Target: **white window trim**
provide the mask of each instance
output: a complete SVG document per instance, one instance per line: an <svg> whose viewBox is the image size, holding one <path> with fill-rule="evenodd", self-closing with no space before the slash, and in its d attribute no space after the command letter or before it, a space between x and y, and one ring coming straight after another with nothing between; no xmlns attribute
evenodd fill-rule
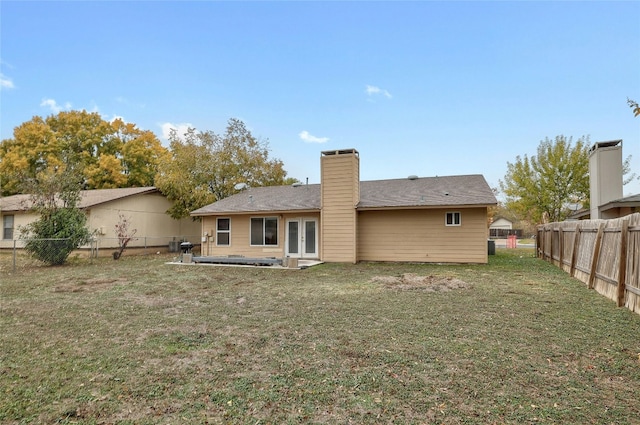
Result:
<svg viewBox="0 0 640 425"><path fill-rule="evenodd" d="M15 236L15 215L11 214L7 214L2 216L2 232L1 239L4 240L13 240ZM5 227L5 223L6 223L8 217L11 217L11 227ZM7 238L6 235L6 230L9 230L10 228L12 236L11 238Z"/></svg>
<svg viewBox="0 0 640 425"><path fill-rule="evenodd" d="M227 217L220 217L216 219L215 238L216 246L226 247L230 247L231 245L231 218ZM218 243L219 239L218 235L220 234L218 233L225 233L229 235L229 243L227 244L222 244L222 245ZM229 229L227 230L219 230L218 228L218 224L219 220L226 220L224 219L229 220Z"/></svg>
<svg viewBox="0 0 640 425"><path fill-rule="evenodd" d="M450 227L451 227L461 226L461 213L458 211L453 211L451 212L446 212L445 215L445 226ZM447 219L450 214L452 215L452 224L449 224ZM458 219L456 224L456 215Z"/></svg>
<svg viewBox="0 0 640 425"><path fill-rule="evenodd" d="M280 234L279 236L280 228L280 221L277 216L256 216L250 217L249 226L249 245L252 247L280 247ZM265 244L265 236L266 234L265 229L266 219L272 219L276 221L276 234L277 244ZM262 244L252 244L252 226L251 224L253 219L262 219Z"/></svg>

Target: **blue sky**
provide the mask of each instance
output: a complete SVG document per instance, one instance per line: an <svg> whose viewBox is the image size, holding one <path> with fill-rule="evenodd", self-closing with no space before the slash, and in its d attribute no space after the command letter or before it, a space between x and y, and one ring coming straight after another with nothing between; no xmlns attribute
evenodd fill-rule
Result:
<svg viewBox="0 0 640 425"><path fill-rule="evenodd" d="M191 127L223 133L229 117L242 119L255 136L268 141L272 156L282 159L290 176L313 183L319 182L319 157L322 150L356 148L361 156L361 178L365 180L440 175L481 174L495 187L517 155L535 155L539 141L561 135L577 138L588 135L592 142L623 138L623 156L633 155L632 168L640 174L640 118L635 118L626 102L627 96L640 102L640 1L630 2L233 2L111 1L103 2L5 1L0 2L0 137L12 138L13 128L37 115L44 117L69 108L100 112L106 120L118 117L154 132L164 141L167 127ZM625 194L640 193L640 180L624 187Z"/></svg>

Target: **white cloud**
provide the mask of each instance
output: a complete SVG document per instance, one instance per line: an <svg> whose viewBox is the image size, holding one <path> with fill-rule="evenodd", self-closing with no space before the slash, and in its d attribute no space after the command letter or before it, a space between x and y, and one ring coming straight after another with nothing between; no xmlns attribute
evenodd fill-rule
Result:
<svg viewBox="0 0 640 425"><path fill-rule="evenodd" d="M325 143L329 141L329 138L325 137L317 137L312 135L307 131L306 130L299 133L300 140L301 139L307 143Z"/></svg>
<svg viewBox="0 0 640 425"><path fill-rule="evenodd" d="M11 89L15 88L15 86L12 80L4 75L0 73L0 89Z"/></svg>
<svg viewBox="0 0 640 425"><path fill-rule="evenodd" d="M191 123L185 123L175 124L167 122L160 124L162 131L162 138L168 140L172 129L176 130L178 136L182 136L187 132L189 128L195 128Z"/></svg>
<svg viewBox="0 0 640 425"><path fill-rule="evenodd" d="M380 87L368 85L366 87L365 93L370 97L381 95L387 98L392 98L392 96L387 90L379 88Z"/></svg>
<svg viewBox="0 0 640 425"><path fill-rule="evenodd" d="M58 105L56 101L53 99L43 99L43 100L40 105L42 107L47 107L55 114L57 114L63 110L66 110L71 109L71 103L67 102L63 105Z"/></svg>

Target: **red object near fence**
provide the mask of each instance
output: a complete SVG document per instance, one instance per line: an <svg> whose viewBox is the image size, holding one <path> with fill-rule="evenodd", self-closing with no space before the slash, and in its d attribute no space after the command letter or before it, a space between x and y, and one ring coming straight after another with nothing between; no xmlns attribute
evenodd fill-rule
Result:
<svg viewBox="0 0 640 425"><path fill-rule="evenodd" d="M517 236L515 235L509 235L507 238L507 248L516 248L517 246Z"/></svg>

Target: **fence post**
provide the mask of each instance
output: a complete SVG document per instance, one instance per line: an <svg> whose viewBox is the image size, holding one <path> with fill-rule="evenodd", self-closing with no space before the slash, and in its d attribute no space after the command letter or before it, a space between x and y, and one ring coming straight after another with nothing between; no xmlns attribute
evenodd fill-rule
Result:
<svg viewBox="0 0 640 425"><path fill-rule="evenodd" d="M558 235L559 259L559 266L562 270L563 269L564 265L564 230L561 224L558 230Z"/></svg>
<svg viewBox="0 0 640 425"><path fill-rule="evenodd" d="M16 254L17 252L16 241L14 238L13 243L13 273L17 272L16 271Z"/></svg>
<svg viewBox="0 0 640 425"><path fill-rule="evenodd" d="M619 269L617 295L617 306L620 307L624 306L625 299L626 281L627 250L627 238L629 227L629 219L625 218L622 222L620 242Z"/></svg>
<svg viewBox="0 0 640 425"><path fill-rule="evenodd" d="M553 265L554 263L554 249L553 251L554 242L553 242L555 235L554 228L550 225L549 224L550 233L550 237L549 256L549 260Z"/></svg>
<svg viewBox="0 0 640 425"><path fill-rule="evenodd" d="M588 281L588 288L593 290L595 277L598 262L603 233L605 224L604 222L600 222L599 224L595 242L594 244L594 248Z"/></svg>
<svg viewBox="0 0 640 425"><path fill-rule="evenodd" d="M572 255L570 267L570 276L575 278L574 273L575 275L577 257L577 253L579 246L579 239L581 231L581 223L575 227L574 240Z"/></svg>

